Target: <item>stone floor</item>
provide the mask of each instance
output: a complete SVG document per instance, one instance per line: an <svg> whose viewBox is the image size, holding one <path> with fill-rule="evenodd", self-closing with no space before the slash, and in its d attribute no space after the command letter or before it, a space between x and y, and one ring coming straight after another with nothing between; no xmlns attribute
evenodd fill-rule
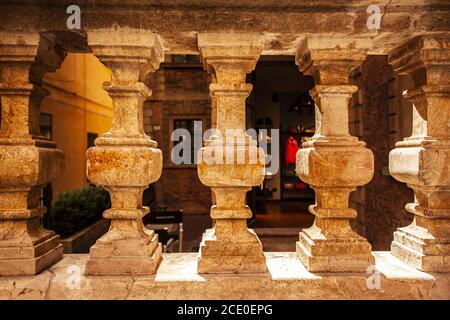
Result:
<svg viewBox="0 0 450 320"><path fill-rule="evenodd" d="M369 274L364 273L344 274L315 274L308 272L293 253L266 253L269 272L265 274L227 275L199 275L196 271L196 253L165 254L163 261L155 276L134 277L130 276L102 276L86 277L82 275L88 255L65 255L62 261L38 275L29 277L0 277L0 299L450 299L450 274L429 274L418 271L408 266L391 256L389 252L373 252L376 259L376 269L379 273L379 287L377 283L377 272Z"/></svg>
<svg viewBox="0 0 450 320"><path fill-rule="evenodd" d="M265 201L265 212L256 212L256 221L252 224L252 228L283 228L287 227L306 228L312 225L315 217L308 211L308 206L315 201L306 200L294 201Z"/></svg>

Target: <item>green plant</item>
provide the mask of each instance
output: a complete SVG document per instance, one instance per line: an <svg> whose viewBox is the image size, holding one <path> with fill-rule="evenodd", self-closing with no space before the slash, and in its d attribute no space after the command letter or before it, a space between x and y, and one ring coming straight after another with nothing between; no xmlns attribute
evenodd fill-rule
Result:
<svg viewBox="0 0 450 320"><path fill-rule="evenodd" d="M67 237L81 230L87 226L98 220L102 217L102 212L111 207L109 193L103 188L94 186L89 184L82 188L60 194L55 201L49 211L47 228L54 231L63 238Z"/></svg>

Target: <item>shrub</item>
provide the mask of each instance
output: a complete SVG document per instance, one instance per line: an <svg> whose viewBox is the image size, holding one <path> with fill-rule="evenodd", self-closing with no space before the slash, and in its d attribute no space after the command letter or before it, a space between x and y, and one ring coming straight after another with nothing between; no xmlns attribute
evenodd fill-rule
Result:
<svg viewBox="0 0 450 320"><path fill-rule="evenodd" d="M63 238L70 236L86 227L101 218L103 211L111 207L109 193L103 188L90 185L86 185L85 187L60 194L57 198L49 211L48 218L48 224L47 228L54 231Z"/></svg>

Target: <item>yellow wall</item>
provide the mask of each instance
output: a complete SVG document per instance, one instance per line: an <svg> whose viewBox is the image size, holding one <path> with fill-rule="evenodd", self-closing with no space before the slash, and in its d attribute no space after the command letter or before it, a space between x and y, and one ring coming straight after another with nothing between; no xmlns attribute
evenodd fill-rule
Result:
<svg viewBox="0 0 450 320"><path fill-rule="evenodd" d="M52 114L53 120L52 136L59 148L65 152L65 171L57 180L52 183L53 193L53 200L60 192L76 189L86 184L86 166L87 132L96 133L100 136L111 128L112 102L106 91L102 87L103 82L110 81L111 77L108 69L91 54L68 54L61 67L54 73L47 73L44 79L44 87L52 93L42 101L41 112Z"/></svg>

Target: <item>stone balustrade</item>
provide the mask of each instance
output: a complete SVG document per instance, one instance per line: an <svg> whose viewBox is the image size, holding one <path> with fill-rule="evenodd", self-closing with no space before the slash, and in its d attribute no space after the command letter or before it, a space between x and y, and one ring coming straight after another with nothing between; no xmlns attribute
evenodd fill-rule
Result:
<svg viewBox="0 0 450 320"><path fill-rule="evenodd" d="M320 33L276 30L276 35L240 26L236 32L219 32L178 28L174 34L183 34L178 43L171 35L153 28L121 27L102 28L88 15L88 27L83 32L54 30L0 31L0 86L1 106L0 161L0 298L21 298L10 285L14 276L28 276L15 284L16 289L31 281L33 298L75 297L62 287L63 268L78 260L84 271L82 289L77 297L93 297L103 276L116 276L117 282L109 285L115 293L120 286L125 287L117 297L162 298L223 297L216 286L225 291L232 288L236 298L315 298L313 290L333 290L335 298L400 298L399 294L410 290L409 298L449 298L450 244L450 97L450 37L448 32L425 32L421 35L396 34L391 25L384 34L344 32L342 26L336 26L338 34ZM199 152L198 176L215 193L216 204L210 210L215 225L204 233L198 254L162 254L157 235L145 228L141 218L150 212L142 203L142 192L162 174L162 155L156 144L143 130L142 104L152 91L143 84L149 73L157 70L165 53L200 53L205 68L213 74L210 91L214 104L213 127L224 133L230 129L235 130L232 137L213 135ZM40 226L40 216L47 210L39 204L39 189L59 176L64 168L64 155L53 142L40 136L38 121L40 103L46 92L40 86L44 73L57 69L67 52L91 52L111 70L111 81L103 84L113 101L113 117L110 131L95 141L95 146L87 151L87 176L90 181L107 189L112 199L112 207L104 212L104 217L111 220L111 229L92 246L89 256L63 256L58 236ZM300 232L296 254L264 253L258 236L246 226L251 213L246 203L246 192L264 180L264 152L245 131L245 100L253 87L246 82L246 75L252 71L261 55L295 54L300 71L313 77L316 84L311 93L316 103L316 133L297 154L297 175L315 189L316 201L309 209L315 216L314 226ZM390 174L414 190L415 202L405 206L415 216L414 223L396 230L391 252L372 252L369 242L351 229L350 222L358 213L348 205L349 193L370 182L374 172L373 153L348 131L348 101L359 88L348 81L350 74L368 55L374 53L389 54L389 60L397 73L409 75L415 85L404 94L415 106L413 135L398 143L390 155ZM363 286L372 267L381 272L385 293ZM339 295L345 289L354 288L353 295ZM246 155L240 163L234 153L242 152ZM241 283L242 272L250 277ZM50 272L57 276L47 282ZM8 18L6 22L12 29L14 25Z"/></svg>

